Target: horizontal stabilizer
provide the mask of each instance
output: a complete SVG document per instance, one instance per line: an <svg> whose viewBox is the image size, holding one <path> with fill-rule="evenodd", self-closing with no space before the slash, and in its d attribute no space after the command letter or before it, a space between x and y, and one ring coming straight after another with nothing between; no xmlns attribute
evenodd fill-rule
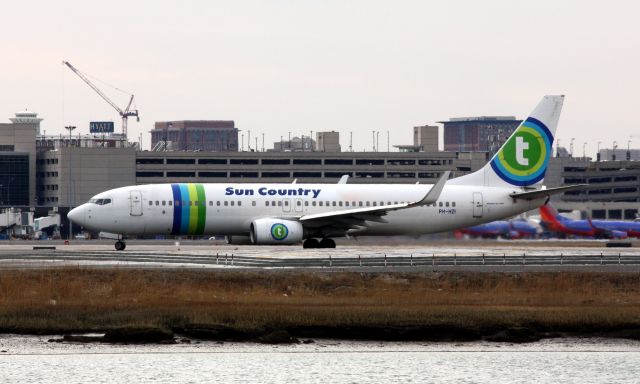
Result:
<svg viewBox="0 0 640 384"><path fill-rule="evenodd" d="M521 192L510 194L511 197L515 199L522 199L529 200L536 199L544 197L549 197L556 194L562 193L566 191L581 188L588 185L586 184L578 184L576 185L572 185L559 187L555 188L543 189L526 192Z"/></svg>

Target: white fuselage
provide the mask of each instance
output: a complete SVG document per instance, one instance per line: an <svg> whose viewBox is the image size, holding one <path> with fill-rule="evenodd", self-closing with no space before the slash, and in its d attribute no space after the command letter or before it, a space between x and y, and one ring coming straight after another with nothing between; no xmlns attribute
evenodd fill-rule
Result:
<svg viewBox="0 0 640 384"><path fill-rule="evenodd" d="M98 194L88 203L76 208L75 219L89 230L126 235L247 235L254 220L262 218L271 218L296 220L304 215L420 201L432 186L415 184L405 185L353 184L188 184L201 186L198 192L194 190L185 194L186 184L169 184L139 185L114 189ZM509 196L516 188L496 188L461 185L446 185L436 204L391 211L382 218L384 222L367 222L367 227L349 230L348 235L415 235L441 232L506 218L536 208L544 203L545 198L530 200L513 199ZM176 195L176 186L184 186L181 196Z"/></svg>

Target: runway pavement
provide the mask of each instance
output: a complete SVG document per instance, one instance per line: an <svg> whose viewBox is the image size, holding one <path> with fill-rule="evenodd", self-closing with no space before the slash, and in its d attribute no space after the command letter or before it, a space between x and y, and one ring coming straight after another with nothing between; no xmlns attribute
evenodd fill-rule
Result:
<svg viewBox="0 0 640 384"><path fill-rule="evenodd" d="M340 246L335 249L303 249L299 246L236 246L203 242L187 244L142 242L129 244L126 251L114 251L111 243L93 242L83 242L66 245L59 243L28 243L13 242L0 245L0 269L30 269L72 267L105 268L198 269L290 270L329 271L488 271L516 272L521 271L601 271L640 272L640 248L605 248L603 243L589 244L578 246L573 243L546 245L542 243L505 243L497 242L458 244L452 242L418 245L356 245ZM56 248L33 250L44 246Z"/></svg>

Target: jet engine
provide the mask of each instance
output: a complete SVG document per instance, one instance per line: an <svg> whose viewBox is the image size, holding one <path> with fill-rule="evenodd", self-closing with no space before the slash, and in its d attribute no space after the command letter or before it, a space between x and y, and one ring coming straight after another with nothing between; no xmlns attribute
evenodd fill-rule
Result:
<svg viewBox="0 0 640 384"><path fill-rule="evenodd" d="M262 218L253 221L251 225L250 236L252 243L258 245L287 245L300 243L303 239L304 230L302 224L297 221L266 218Z"/></svg>

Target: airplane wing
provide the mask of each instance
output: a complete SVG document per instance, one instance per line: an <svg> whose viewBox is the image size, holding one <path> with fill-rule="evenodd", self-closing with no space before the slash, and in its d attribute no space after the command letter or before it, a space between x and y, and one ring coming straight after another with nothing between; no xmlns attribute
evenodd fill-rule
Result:
<svg viewBox="0 0 640 384"><path fill-rule="evenodd" d="M571 185L553 188L543 189L526 192L519 192L510 194L511 197L515 199L521 199L530 200L539 198L544 197L549 197L552 195L565 192L566 191L574 189L581 188L589 184L577 184L575 185Z"/></svg>
<svg viewBox="0 0 640 384"><path fill-rule="evenodd" d="M398 210L414 207L432 204L437 201L450 175L451 171L446 171L425 195L422 199L414 202L348 209L305 215L297 219L306 226L316 228L327 227L328 233L343 233L350 229L356 229L368 226L367 221L371 222L386 223L387 221L383 218L388 212Z"/></svg>

